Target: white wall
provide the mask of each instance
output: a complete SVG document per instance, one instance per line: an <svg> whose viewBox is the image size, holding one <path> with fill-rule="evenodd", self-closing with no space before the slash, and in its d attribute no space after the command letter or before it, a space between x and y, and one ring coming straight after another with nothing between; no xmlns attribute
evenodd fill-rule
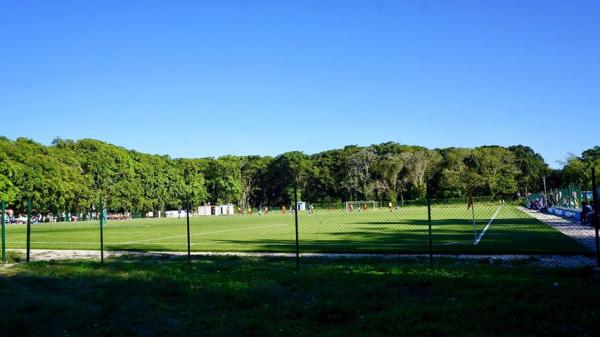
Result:
<svg viewBox="0 0 600 337"><path fill-rule="evenodd" d="M197 214L200 216L209 216L213 214L213 208L214 210L214 215L234 215L235 213L235 209L234 205L227 204L229 205L218 205L204 206L200 206L199 205Z"/></svg>
<svg viewBox="0 0 600 337"><path fill-rule="evenodd" d="M167 218L173 218L186 217L186 213L183 209L180 214L179 211L166 211L164 212L164 216Z"/></svg>
<svg viewBox="0 0 600 337"><path fill-rule="evenodd" d="M206 216L211 215L211 210L212 206L199 206L197 212L198 216Z"/></svg>
<svg viewBox="0 0 600 337"><path fill-rule="evenodd" d="M234 215L235 213L234 209L234 205L218 205L216 206L215 207L215 215Z"/></svg>

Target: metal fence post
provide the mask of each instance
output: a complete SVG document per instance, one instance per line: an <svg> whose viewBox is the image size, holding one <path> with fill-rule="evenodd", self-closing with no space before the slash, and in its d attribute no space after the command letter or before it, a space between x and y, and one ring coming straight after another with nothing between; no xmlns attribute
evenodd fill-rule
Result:
<svg viewBox="0 0 600 337"><path fill-rule="evenodd" d="M190 206L189 193L186 198L186 213L187 233L187 251L188 263L191 263L191 250L190 229Z"/></svg>
<svg viewBox="0 0 600 337"><path fill-rule="evenodd" d="M294 208L295 224L295 228L296 260L296 269L298 272L299 268L299 239L298 218L298 209L297 190L297 177L294 186Z"/></svg>
<svg viewBox="0 0 600 337"><path fill-rule="evenodd" d="M103 239L103 229L105 220L104 217L104 207L103 202L101 202L98 208L99 213L100 213L98 217L99 218L100 232L100 251L101 263L105 262L104 261L104 257L103 248L104 244Z"/></svg>
<svg viewBox="0 0 600 337"><path fill-rule="evenodd" d="M477 227L475 217L475 212L474 208L475 204L475 200L473 195L473 191L471 189L468 196L469 200L468 204L470 204L471 210L472 220L474 239L473 239L474 244L477 240Z"/></svg>
<svg viewBox="0 0 600 337"><path fill-rule="evenodd" d="M427 203L428 219L428 232L429 246L429 250L430 266L433 266L433 260L432 239L432 230L431 211L430 190L430 188L429 177L426 182L426 199Z"/></svg>
<svg viewBox="0 0 600 337"><path fill-rule="evenodd" d="M32 202L30 197L27 202L27 214L26 243L26 263L30 262L30 248L31 228L31 216Z"/></svg>
<svg viewBox="0 0 600 337"><path fill-rule="evenodd" d="M593 207L592 220L595 231L595 242L596 252L597 266L600 267L600 240L599 236L600 218L600 191L596 183L596 179L595 168L592 168L592 185Z"/></svg>
<svg viewBox="0 0 600 337"><path fill-rule="evenodd" d="M1 203L1 225L2 245L2 260L5 264L6 260L6 250L5 229L5 212L6 204L4 200L2 200Z"/></svg>

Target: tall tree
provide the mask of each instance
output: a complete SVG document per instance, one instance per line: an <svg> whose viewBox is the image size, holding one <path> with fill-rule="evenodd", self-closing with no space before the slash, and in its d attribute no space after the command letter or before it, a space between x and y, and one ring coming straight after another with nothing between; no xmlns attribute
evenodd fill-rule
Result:
<svg viewBox="0 0 600 337"><path fill-rule="evenodd" d="M520 192L524 195L529 191L539 191L543 186L543 182L542 178L550 174L550 170L543 157L528 146L516 145L518 146L510 146L509 149L513 154L515 159L515 163L519 170L516 178Z"/></svg>
<svg viewBox="0 0 600 337"><path fill-rule="evenodd" d="M349 157L346 168L346 176L343 183L345 188L346 188L352 196L366 200L370 199L371 191L370 187L371 175L372 174L371 170L376 158L375 152L369 148L364 148Z"/></svg>
<svg viewBox="0 0 600 337"><path fill-rule="evenodd" d="M405 166L404 157L400 154L386 154L379 162L377 166L381 179L377 184L380 190L387 192L387 199L393 203L396 203L399 194L403 200L403 194L405 186L405 179L400 175Z"/></svg>
<svg viewBox="0 0 600 337"><path fill-rule="evenodd" d="M428 175L433 172L438 164L441 160L441 156L436 151L426 150L420 150L416 151L409 151L401 154L404 162L406 178L410 183L412 188L413 196L418 199L422 199L425 197L426 189L426 179Z"/></svg>

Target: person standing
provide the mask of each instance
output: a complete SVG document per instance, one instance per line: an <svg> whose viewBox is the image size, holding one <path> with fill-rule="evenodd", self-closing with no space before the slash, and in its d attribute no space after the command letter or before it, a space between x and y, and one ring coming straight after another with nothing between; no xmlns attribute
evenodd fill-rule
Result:
<svg viewBox="0 0 600 337"><path fill-rule="evenodd" d="M587 224L589 220L589 209L588 205L587 200L583 200L581 204L582 208L581 211L581 223L583 224Z"/></svg>

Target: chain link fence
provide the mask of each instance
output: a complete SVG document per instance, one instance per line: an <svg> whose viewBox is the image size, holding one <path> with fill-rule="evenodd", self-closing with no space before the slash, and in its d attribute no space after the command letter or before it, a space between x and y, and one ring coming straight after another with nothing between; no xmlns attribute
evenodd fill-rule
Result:
<svg viewBox="0 0 600 337"><path fill-rule="evenodd" d="M303 253L328 254L338 253L355 254L393 254L434 256L448 254L469 254L494 256L508 254L533 255L574 255L597 256L598 192L594 181L596 194L572 190L558 191L558 195L577 196L577 203L570 200L565 203L573 213L577 210L573 206L585 199L591 205L589 215L579 210L579 220L539 212L534 205L534 197L529 197L524 201L508 201L490 197L455 199L432 199L428 196L425 200L407 201L398 204L384 201L362 201L328 204L313 204L299 200L289 205L277 205L243 208L233 205L190 204L184 196L176 209L137 211L117 211L106 208L103 202L70 212L55 214L42 214L37 211L35 200L20 208L2 203L2 255L5 260L6 249L25 249L28 262L31 250L84 250L152 252L166 252L180 254L231 252L240 253L285 253L299 258ZM546 209L560 207L556 203Z"/></svg>
<svg viewBox="0 0 600 337"><path fill-rule="evenodd" d="M581 190L581 188L577 186L568 186L568 187L552 189L548 190L547 195L542 192L529 194L526 198L526 204L530 205L534 205L539 208L545 208L558 207L568 209L578 209L586 204L590 205L593 198L592 191L587 191Z"/></svg>

